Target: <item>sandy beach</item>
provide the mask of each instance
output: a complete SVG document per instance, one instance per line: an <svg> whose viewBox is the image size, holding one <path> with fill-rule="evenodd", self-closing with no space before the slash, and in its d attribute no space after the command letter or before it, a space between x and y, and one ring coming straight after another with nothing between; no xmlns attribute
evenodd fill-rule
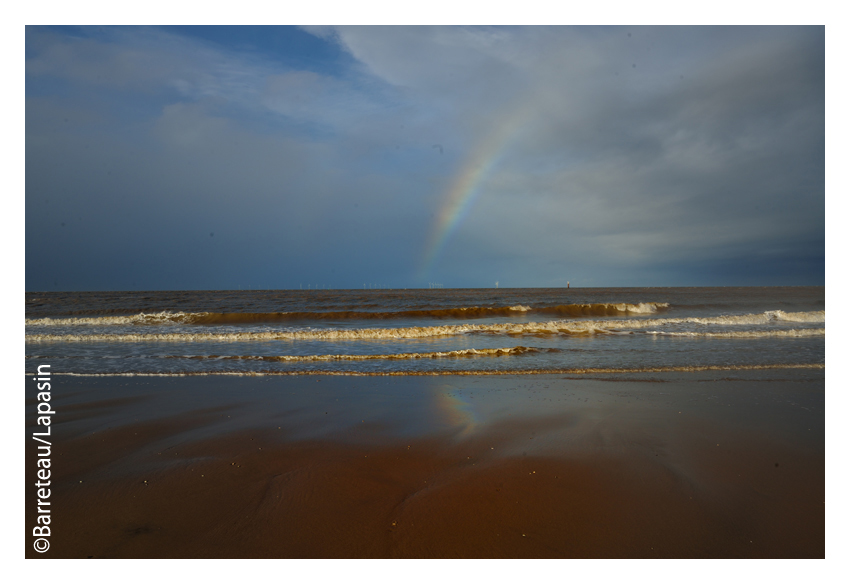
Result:
<svg viewBox="0 0 850 584"><path fill-rule="evenodd" d="M775 370L772 379L748 379L744 371L723 379L707 374L596 379L549 376L517 377L171 377L55 377L51 545L48 557L138 557L411 558L824 557L824 373ZM27 527L35 522L35 442L27 440ZM28 400L28 434L33 430L35 400Z"/></svg>

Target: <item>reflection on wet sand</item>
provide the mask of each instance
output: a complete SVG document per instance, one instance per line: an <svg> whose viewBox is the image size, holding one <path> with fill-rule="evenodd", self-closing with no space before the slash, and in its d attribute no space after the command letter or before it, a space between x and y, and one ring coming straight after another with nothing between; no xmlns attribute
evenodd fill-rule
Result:
<svg viewBox="0 0 850 584"><path fill-rule="evenodd" d="M100 380L88 389L83 381L66 404L76 417L56 427L55 499L53 557L824 557L823 381L799 379L759 384L749 380L578 381L553 377L505 379L455 379L451 384L397 377L375 384L313 379L244 380L221 391L190 378L146 385ZM114 395L133 397L131 411Z"/></svg>

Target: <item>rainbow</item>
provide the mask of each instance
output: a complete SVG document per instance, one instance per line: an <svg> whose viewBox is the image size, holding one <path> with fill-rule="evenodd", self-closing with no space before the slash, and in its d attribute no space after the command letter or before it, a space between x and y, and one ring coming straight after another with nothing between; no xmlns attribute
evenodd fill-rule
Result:
<svg viewBox="0 0 850 584"><path fill-rule="evenodd" d="M450 237L467 216L480 192L480 185L501 159L506 149L530 113L527 107L517 108L511 115L505 117L481 140L470 154L452 182L450 187L443 196L443 202L435 220L421 266L420 277L424 280Z"/></svg>
<svg viewBox="0 0 850 584"><path fill-rule="evenodd" d="M435 397L437 409L441 414L445 424L459 430L459 436L463 436L467 435L476 429L480 424L479 417L470 403L459 396L453 396L441 389Z"/></svg>

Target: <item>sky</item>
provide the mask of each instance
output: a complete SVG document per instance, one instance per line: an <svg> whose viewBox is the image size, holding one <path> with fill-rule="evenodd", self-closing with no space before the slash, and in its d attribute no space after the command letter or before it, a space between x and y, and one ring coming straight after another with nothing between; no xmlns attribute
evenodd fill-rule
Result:
<svg viewBox="0 0 850 584"><path fill-rule="evenodd" d="M825 40L823 27L564 26L430 27L27 27L26 32L25 254L27 290L111 290L340 288L485 287L633 286L824 285L825 275Z"/></svg>

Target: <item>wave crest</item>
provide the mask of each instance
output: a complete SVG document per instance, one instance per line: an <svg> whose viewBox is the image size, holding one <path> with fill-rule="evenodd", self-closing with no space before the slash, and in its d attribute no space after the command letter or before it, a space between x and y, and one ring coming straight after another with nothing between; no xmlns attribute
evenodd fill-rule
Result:
<svg viewBox="0 0 850 584"><path fill-rule="evenodd" d="M779 310L774 311L768 311L764 313L767 317L778 321L799 322L825 322L825 311L799 312L786 313L786 312Z"/></svg>
<svg viewBox="0 0 850 584"><path fill-rule="evenodd" d="M87 373L57 372L53 374L84 377L159 377L220 376L313 376L317 375L336 376L478 376L545 375L550 374L565 375L622 374L647 373L694 373L710 371L749 371L783 369L814 370L825 370L825 363L781 363L779 364L676 366L621 368L592 367L588 368L546 368L538 369L472 370L404 371L350 371L316 370L278 371L273 370L259 371L210 371L200 372L192 371L163 373L159 372ZM28 376L35 373L27 372Z"/></svg>
<svg viewBox="0 0 850 584"><path fill-rule="evenodd" d="M216 355L194 356L185 356L180 358L203 360L246 360L280 362L305 362L338 361L396 360L437 359L446 359L508 356L545 351L551 351L555 349L539 349L531 347L516 346L505 348L465 349L446 351L382 354L366 354L362 355L352 354L306 355L279 355L263 356L259 355L237 356L222 356Z"/></svg>
<svg viewBox="0 0 850 584"><path fill-rule="evenodd" d="M255 324L293 321L364 320L383 320L416 318L453 319L486 318L502 316L509 317L519 314L544 314L564 317L613 316L628 314L650 314L670 306L666 303L634 303L575 304L536 308L529 306L444 308L383 312L355 311L251 313L247 312L226 313L210 312L191 313L177 312L142 313L134 315L69 318L49 318L26 319L25 324L29 326L87 326L184 324L209 325Z"/></svg>
<svg viewBox="0 0 850 584"><path fill-rule="evenodd" d="M562 334L577 335L614 333L621 330L664 327L685 324L738 326L745 325L764 325L776 320L772 315L758 314L713 317L707 318L635 319L602 321L598 320L574 321L561 320L557 321L524 323L466 324L397 328L375 328L261 332L138 334L90 334L70 335L26 334L26 342L95 342L99 341L118 342L176 342L211 341L229 342L281 340L355 340L378 339L408 339L458 335L472 333L518 335L551 335ZM807 322L821 322L825 319L823 311L808 313L793 313L797 319L808 318ZM824 334L824 329L814 329L821 332L811 334Z"/></svg>
<svg viewBox="0 0 850 584"><path fill-rule="evenodd" d="M647 334L680 337L698 337L721 338L763 338L786 337L806 337L825 336L825 329L821 328L814 328L810 329L801 329L758 331L736 331L714 332L686 332L664 331L647 331Z"/></svg>

